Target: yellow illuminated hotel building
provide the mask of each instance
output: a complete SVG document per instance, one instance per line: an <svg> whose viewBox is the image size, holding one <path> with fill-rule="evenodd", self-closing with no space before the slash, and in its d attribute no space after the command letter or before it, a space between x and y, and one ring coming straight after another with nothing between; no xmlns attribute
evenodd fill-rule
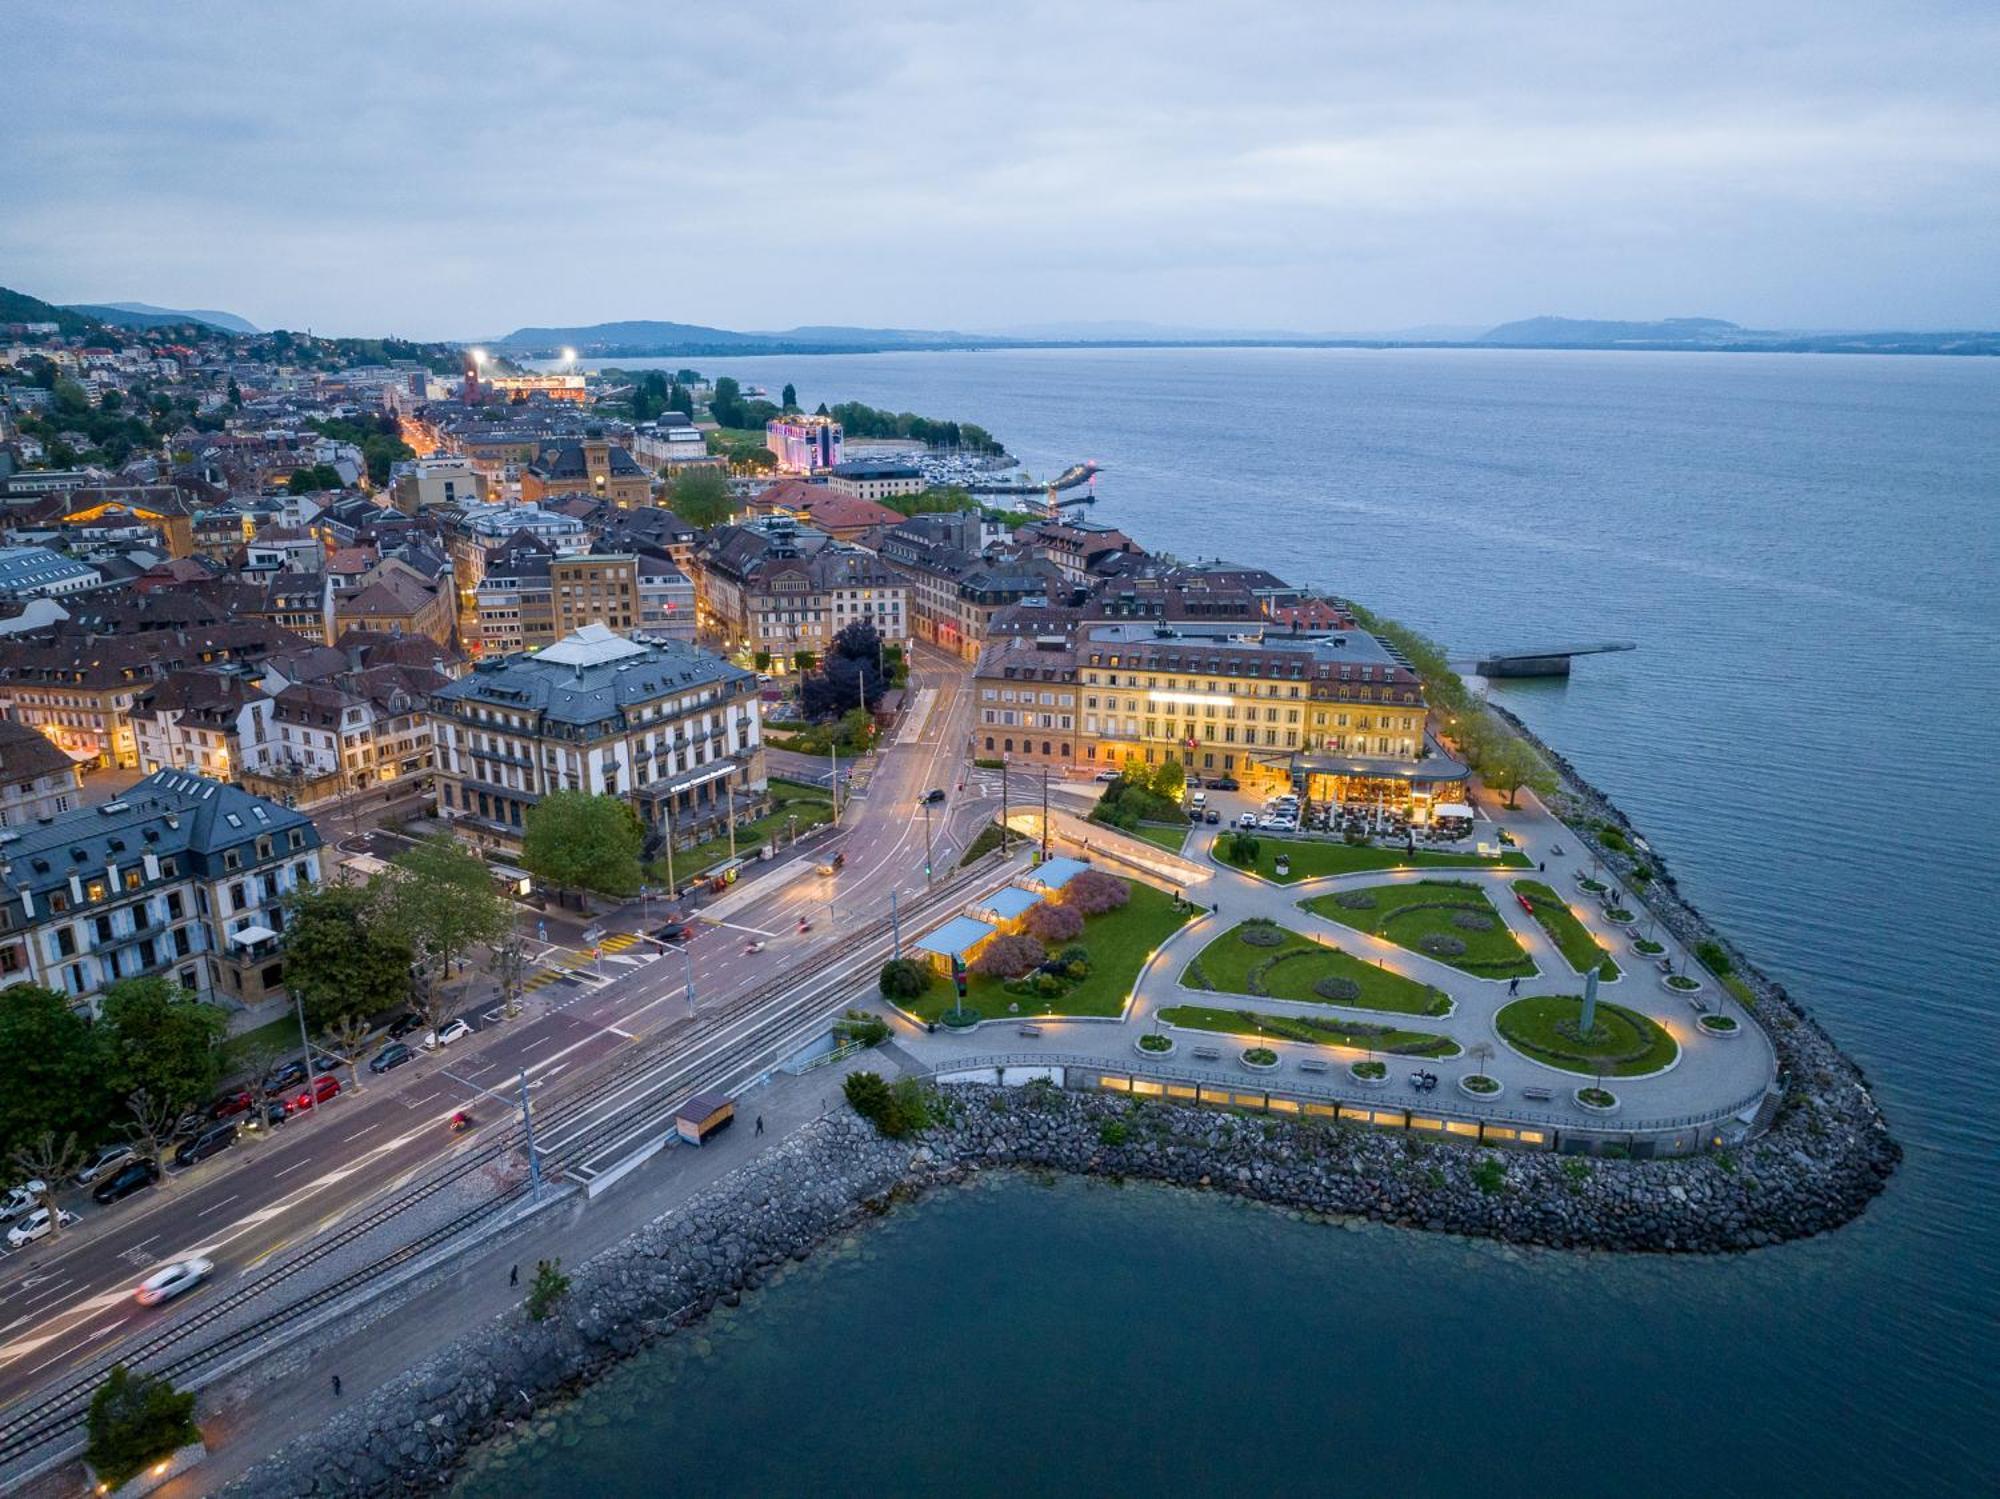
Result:
<svg viewBox="0 0 2000 1499"><path fill-rule="evenodd" d="M1378 804L1426 817L1434 803L1461 801L1468 772L1429 736L1423 688L1415 671L1370 633L1352 626L1304 636L1236 622L1207 625L1179 622L1167 628L1150 622L1083 624L1076 643L1084 763L1116 768L1132 756L1148 766L1176 759L1195 777L1235 776L1247 792L1295 791L1317 802Z"/></svg>

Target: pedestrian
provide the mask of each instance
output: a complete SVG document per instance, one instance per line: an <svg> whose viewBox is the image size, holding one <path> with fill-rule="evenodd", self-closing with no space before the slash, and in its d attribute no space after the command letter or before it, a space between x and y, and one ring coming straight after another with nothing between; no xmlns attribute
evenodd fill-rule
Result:
<svg viewBox="0 0 2000 1499"><path fill-rule="evenodd" d="M758 1115L755 1120L754 1135L761 1136L764 1132L764 1122L762 1116Z"/></svg>
<svg viewBox="0 0 2000 1499"><path fill-rule="evenodd" d="M331 1386L333 1395L337 1398L341 1397L342 1393L342 1381L338 1374L331 1375Z"/></svg>
<svg viewBox="0 0 2000 1499"><path fill-rule="evenodd" d="M1510 998L1518 993L1519 978L1510 979L1508 991Z"/></svg>
<svg viewBox="0 0 2000 1499"><path fill-rule="evenodd" d="M1538 863L1538 873L1546 873L1546 861L1542 861Z"/></svg>
<svg viewBox="0 0 2000 1499"><path fill-rule="evenodd" d="M518 1286L519 1266L516 1264L511 1267L509 1281L510 1288Z"/></svg>

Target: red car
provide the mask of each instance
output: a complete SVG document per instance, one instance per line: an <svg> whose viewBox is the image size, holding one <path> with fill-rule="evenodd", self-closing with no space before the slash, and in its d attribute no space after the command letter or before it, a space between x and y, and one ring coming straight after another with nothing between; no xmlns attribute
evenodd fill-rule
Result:
<svg viewBox="0 0 2000 1499"><path fill-rule="evenodd" d="M328 1100L339 1093L340 1085L337 1079L330 1075L322 1075L316 1079L311 1089L303 1092L286 1102L285 1109L287 1115L311 1109L317 1104Z"/></svg>
<svg viewBox="0 0 2000 1499"><path fill-rule="evenodd" d="M1535 908L1531 901L1526 895L1517 893L1516 899L1525 912L1530 914L1534 914Z"/></svg>
<svg viewBox="0 0 2000 1499"><path fill-rule="evenodd" d="M217 1122L251 1110L255 1102L254 1096L249 1090L238 1090L225 1093L216 1099L209 1111L209 1117Z"/></svg>

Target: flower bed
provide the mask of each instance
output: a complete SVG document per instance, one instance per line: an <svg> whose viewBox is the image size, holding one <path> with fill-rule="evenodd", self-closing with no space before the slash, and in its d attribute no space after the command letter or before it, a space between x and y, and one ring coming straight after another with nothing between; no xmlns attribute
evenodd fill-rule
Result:
<svg viewBox="0 0 2000 1499"><path fill-rule="evenodd" d="M1697 1022L1697 1026L1703 1033L1722 1038L1734 1038L1742 1035L1742 1028L1734 1018L1726 1015L1708 1014L1700 1017Z"/></svg>
<svg viewBox="0 0 2000 1499"><path fill-rule="evenodd" d="M1650 959L1664 955L1666 949L1664 944L1655 939L1645 937L1635 938L1631 945L1634 951L1640 955Z"/></svg>
<svg viewBox="0 0 2000 1499"><path fill-rule="evenodd" d="M1336 947L1311 942L1299 934L1274 925L1247 922L1212 939L1181 973L1183 986L1312 1004L1329 1003L1409 1015L1443 1015L1452 1012L1452 1001L1442 991L1364 961ZM1274 937L1279 945L1272 949L1264 943Z"/></svg>
<svg viewBox="0 0 2000 1499"><path fill-rule="evenodd" d="M1165 1057L1173 1055L1177 1048L1173 1038L1157 1033L1145 1033L1136 1038L1135 1048L1140 1054L1155 1057Z"/></svg>
<svg viewBox="0 0 2000 1499"><path fill-rule="evenodd" d="M1279 1064L1278 1054L1272 1049L1264 1047L1247 1048L1241 1053L1240 1060L1245 1067L1257 1071L1266 1071L1275 1070Z"/></svg>
<svg viewBox="0 0 2000 1499"><path fill-rule="evenodd" d="M1679 1056L1678 1044L1660 1025L1635 1011L1599 1000L1591 1034L1580 1033L1581 997L1572 996L1544 996L1519 999L1503 1007L1495 1017L1495 1029L1509 1046L1532 1061L1567 1072L1629 1077L1653 1074L1671 1066Z"/></svg>
<svg viewBox="0 0 2000 1499"><path fill-rule="evenodd" d="M1671 992L1682 995L1690 995L1702 992L1705 986L1701 981L1687 974L1671 974L1662 979L1662 986Z"/></svg>
<svg viewBox="0 0 2000 1499"><path fill-rule="evenodd" d="M1468 1096L1478 1099L1490 1099L1498 1097L1503 1091L1503 1085L1496 1079L1483 1074L1468 1074L1456 1079L1459 1090Z"/></svg>
<svg viewBox="0 0 2000 1499"><path fill-rule="evenodd" d="M1386 1086L1388 1079L1387 1064L1371 1059L1350 1064L1348 1071L1351 1079L1360 1086L1373 1088Z"/></svg>
<svg viewBox="0 0 2000 1499"><path fill-rule="evenodd" d="M1615 1112L1620 1105L1616 1095L1607 1090L1593 1087L1575 1089L1573 1096L1578 1107L1592 1113L1607 1114Z"/></svg>
<svg viewBox="0 0 2000 1499"><path fill-rule="evenodd" d="M1296 1016L1195 1005L1179 1005L1160 1011L1161 1020L1178 1027L1253 1038L1267 1037L1309 1044L1344 1046L1402 1056L1445 1058L1459 1054L1457 1043L1437 1034L1329 1016Z"/></svg>
<svg viewBox="0 0 2000 1499"><path fill-rule="evenodd" d="M1354 890L1303 901L1304 908L1328 920L1376 936L1483 978L1533 977L1538 971L1511 931L1507 929L1481 886L1461 881L1425 880L1371 888L1372 903L1364 907L1353 904Z"/></svg>

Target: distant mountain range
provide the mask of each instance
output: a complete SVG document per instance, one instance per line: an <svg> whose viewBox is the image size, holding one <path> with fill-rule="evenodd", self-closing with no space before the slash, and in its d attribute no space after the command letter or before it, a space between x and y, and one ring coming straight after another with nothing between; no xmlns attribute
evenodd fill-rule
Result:
<svg viewBox="0 0 2000 1499"><path fill-rule="evenodd" d="M67 310L116 326L138 329L173 326L195 323L213 327L226 332L253 335L264 331L233 313L204 309L171 309L134 301L94 304L69 304Z"/></svg>

